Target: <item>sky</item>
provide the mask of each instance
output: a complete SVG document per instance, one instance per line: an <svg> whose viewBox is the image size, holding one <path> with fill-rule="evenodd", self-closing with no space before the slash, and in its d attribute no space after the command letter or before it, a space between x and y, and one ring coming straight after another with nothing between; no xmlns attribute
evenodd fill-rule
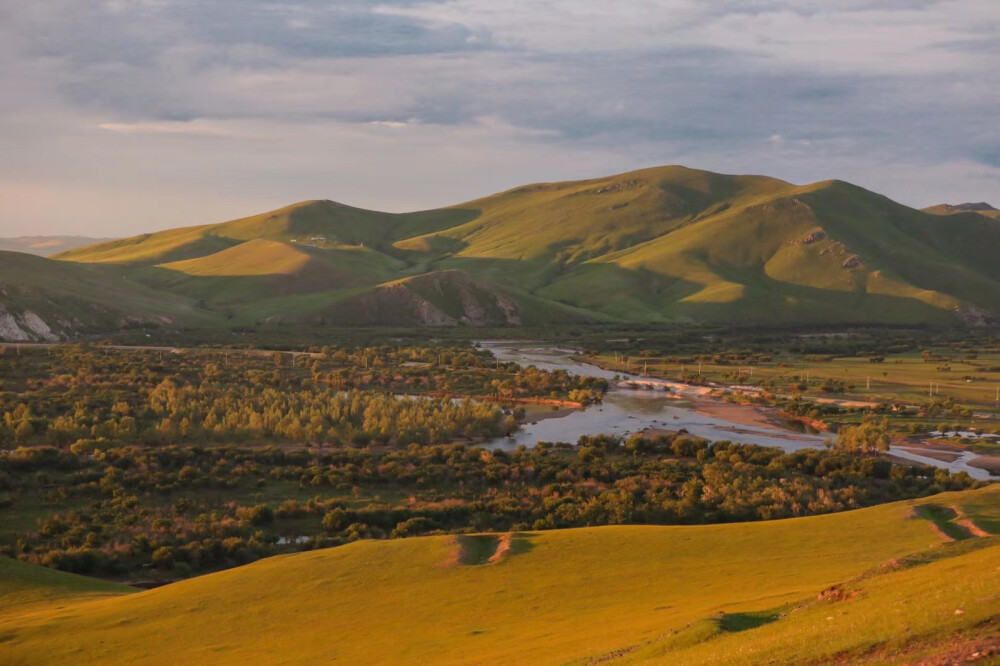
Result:
<svg viewBox="0 0 1000 666"><path fill-rule="evenodd" d="M0 236L51 234L118 236L237 218L307 199L327 199L378 210L405 211L455 204L523 184L601 176L654 165L678 164L720 172L766 174L802 184L831 178L847 180L912 206L985 200L1000 205L1000 0L396 0L365 2L338 0L0 0Z"/></svg>

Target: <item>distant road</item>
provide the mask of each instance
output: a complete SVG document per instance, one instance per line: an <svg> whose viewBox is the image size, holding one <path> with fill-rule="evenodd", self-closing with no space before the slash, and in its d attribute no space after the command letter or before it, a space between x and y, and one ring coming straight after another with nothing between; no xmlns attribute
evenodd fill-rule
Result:
<svg viewBox="0 0 1000 666"><path fill-rule="evenodd" d="M157 351L178 354L189 352L212 352L220 354L226 354L239 353L264 356L276 353L283 353L295 356L322 357L322 353L291 350L284 350L233 348L189 347L158 346L152 345L94 345L98 349L125 351ZM74 342L33 343L19 342L0 342L0 347L29 348L49 348L71 346L79 344Z"/></svg>

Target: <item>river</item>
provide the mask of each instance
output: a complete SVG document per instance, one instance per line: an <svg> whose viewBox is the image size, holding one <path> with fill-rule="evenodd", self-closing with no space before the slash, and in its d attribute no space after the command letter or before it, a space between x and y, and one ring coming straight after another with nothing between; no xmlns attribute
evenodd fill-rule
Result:
<svg viewBox="0 0 1000 666"><path fill-rule="evenodd" d="M566 415L527 422L513 437L499 438L490 443L489 447L510 450L520 445L532 447L539 441L575 443L581 435L610 434L623 437L652 428L676 431L682 429L693 435L715 441L724 440L781 448L789 452L809 448L823 448L832 442L833 436L825 433L814 435L795 432L768 425L740 423L696 411L692 402L703 401L703 389L671 383L673 398L664 390L638 390L619 388L613 383L601 404L570 412ZM534 366L546 370L562 370L578 375L602 377L611 381L617 376L623 379L641 379L636 376L610 371L576 360L574 350L539 345L533 342L482 341L478 344L502 361ZM964 471L974 478L986 480L991 478L987 471L967 464L976 456L968 451L952 462L927 457L893 446L889 452L898 457L956 472Z"/></svg>

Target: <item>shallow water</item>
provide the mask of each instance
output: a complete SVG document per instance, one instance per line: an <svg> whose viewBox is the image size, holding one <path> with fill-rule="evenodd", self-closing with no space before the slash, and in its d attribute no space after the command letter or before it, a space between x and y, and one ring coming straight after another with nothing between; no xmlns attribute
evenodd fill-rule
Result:
<svg viewBox="0 0 1000 666"><path fill-rule="evenodd" d="M494 439L487 447L511 450L520 445L531 447L540 441L576 443L580 436L603 434L625 436L651 428L674 430L684 429L693 435L716 441L722 440L778 447L790 452L808 448L823 448L834 439L832 434L809 435L779 429L739 424L721 418L704 415L684 406L684 401L668 397L663 391L621 389L613 387L607 392L603 403L562 416L525 424L514 436ZM638 377L606 370L574 359L572 350L540 346L534 343L488 342L479 343L502 361L515 362L523 366L533 365L543 370L564 370L573 374L594 376L612 380L617 376L623 379ZM968 452L954 462L946 462L913 454L897 447L891 447L890 452L896 456L956 472L963 471L978 479L990 479L988 471L967 464L975 455Z"/></svg>

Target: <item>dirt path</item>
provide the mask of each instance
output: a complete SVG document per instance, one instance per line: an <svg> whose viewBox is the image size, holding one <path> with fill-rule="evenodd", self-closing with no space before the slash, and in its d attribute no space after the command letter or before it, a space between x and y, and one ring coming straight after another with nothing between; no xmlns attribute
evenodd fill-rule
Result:
<svg viewBox="0 0 1000 666"><path fill-rule="evenodd" d="M454 537L455 551L446 563L449 566L461 565L466 566L480 566L499 563L510 553L512 546L512 535L508 533L500 535L458 535Z"/></svg>
<svg viewBox="0 0 1000 666"><path fill-rule="evenodd" d="M955 512L956 517L951 521L965 528L972 535L979 538L993 536L972 522L960 507L956 505L950 505L950 508Z"/></svg>
<svg viewBox="0 0 1000 666"><path fill-rule="evenodd" d="M927 503L916 506L913 511L915 516L926 520L933 531L946 542L988 537L993 535L979 527L968 517L959 505L939 505L932 503Z"/></svg>
<svg viewBox="0 0 1000 666"><path fill-rule="evenodd" d="M225 355L230 354L242 354L258 356L265 356L277 353L288 354L294 356L305 356L316 358L323 356L318 352L308 352L296 350L276 350L253 348L179 347L144 345L95 345L95 349L122 351L156 351L174 354L181 354L191 352L205 352ZM71 346L81 344L77 342L33 343L0 343L0 346L19 348L50 348L64 346Z"/></svg>

